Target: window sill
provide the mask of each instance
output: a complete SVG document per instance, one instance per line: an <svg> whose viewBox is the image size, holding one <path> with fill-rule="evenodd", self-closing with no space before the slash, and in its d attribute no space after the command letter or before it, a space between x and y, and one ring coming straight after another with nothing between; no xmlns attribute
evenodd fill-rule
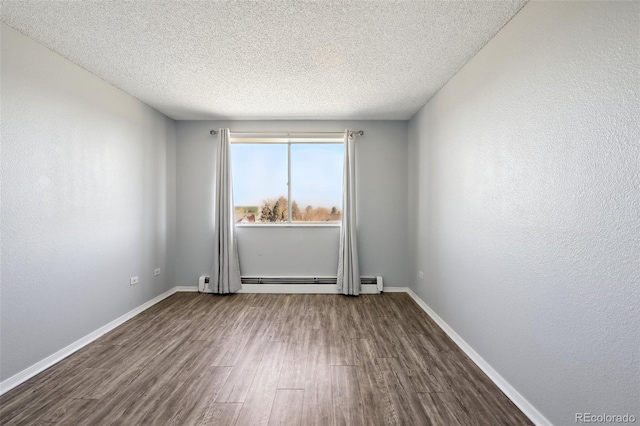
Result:
<svg viewBox="0 0 640 426"><path fill-rule="evenodd" d="M234 227L241 228L337 228L341 227L341 223L274 223L270 224L264 223L236 223Z"/></svg>

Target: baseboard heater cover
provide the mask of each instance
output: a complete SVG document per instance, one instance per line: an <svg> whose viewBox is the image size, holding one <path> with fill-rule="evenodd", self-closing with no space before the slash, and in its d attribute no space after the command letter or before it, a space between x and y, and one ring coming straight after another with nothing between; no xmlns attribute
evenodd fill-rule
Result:
<svg viewBox="0 0 640 426"><path fill-rule="evenodd" d="M242 276L241 279L242 284L252 285L278 285L321 285L332 286L337 284L337 277L323 276L325 277L304 277L282 276L277 277L273 276L269 277L251 276ZM360 278L362 286L373 287L379 292L383 291L383 276L365 276ZM201 275L199 279L199 284L198 288L200 293L212 293L210 286L210 276Z"/></svg>

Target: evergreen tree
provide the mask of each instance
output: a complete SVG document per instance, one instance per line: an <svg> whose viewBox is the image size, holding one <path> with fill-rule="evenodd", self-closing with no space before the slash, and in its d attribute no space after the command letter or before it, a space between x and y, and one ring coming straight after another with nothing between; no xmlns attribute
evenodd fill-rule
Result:
<svg viewBox="0 0 640 426"><path fill-rule="evenodd" d="M274 221L273 216L273 211L271 205L271 203L267 200L265 200L262 207L261 212L261 219L260 217L261 222L272 222Z"/></svg>
<svg viewBox="0 0 640 426"><path fill-rule="evenodd" d="M292 204L292 220L301 220L299 207L296 201L294 200Z"/></svg>
<svg viewBox="0 0 640 426"><path fill-rule="evenodd" d="M275 203L272 210L273 218L273 222L279 222L286 221L288 217L288 204L287 199L282 195Z"/></svg>

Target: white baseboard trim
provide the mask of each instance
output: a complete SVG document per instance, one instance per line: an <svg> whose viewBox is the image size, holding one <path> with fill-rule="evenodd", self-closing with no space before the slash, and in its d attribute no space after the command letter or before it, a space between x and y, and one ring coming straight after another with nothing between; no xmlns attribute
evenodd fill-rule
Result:
<svg viewBox="0 0 640 426"><path fill-rule="evenodd" d="M459 335L440 317L410 288L406 288L406 291L410 296L446 333L465 353L493 382L536 426L553 426L551 422L544 417L539 411L514 388L485 360Z"/></svg>
<svg viewBox="0 0 640 426"><path fill-rule="evenodd" d="M386 285L383 289L383 292L391 293L395 293L400 292L407 293L410 289L407 287L386 287Z"/></svg>
<svg viewBox="0 0 640 426"><path fill-rule="evenodd" d="M332 284L242 284L242 289L236 293L258 293L281 294L341 294L336 285ZM378 294L379 292L375 284L362 284L360 294Z"/></svg>
<svg viewBox="0 0 640 426"><path fill-rule="evenodd" d="M198 292L198 286L177 286L175 287L174 288L175 292Z"/></svg>
<svg viewBox="0 0 640 426"><path fill-rule="evenodd" d="M139 306L69 345L18 373L1 382L0 383L0 396L19 385L82 348L147 309L164 299L179 291L190 291L188 290L181 290L181 287L174 287ZM197 291L197 286L194 290Z"/></svg>
<svg viewBox="0 0 640 426"><path fill-rule="evenodd" d="M337 286L332 284L242 284L242 288L236 293L241 294L342 294L337 290ZM379 294L376 284L366 284L361 286L361 294ZM177 291L199 291L197 287L177 287L184 290ZM387 291L386 286L383 291Z"/></svg>

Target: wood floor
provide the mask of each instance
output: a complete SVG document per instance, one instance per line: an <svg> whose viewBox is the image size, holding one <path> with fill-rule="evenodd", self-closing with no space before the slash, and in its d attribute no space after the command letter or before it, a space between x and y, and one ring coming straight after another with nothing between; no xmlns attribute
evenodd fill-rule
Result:
<svg viewBox="0 0 640 426"><path fill-rule="evenodd" d="M405 293L362 295L358 298L335 295L281 295L249 294L218 296L178 292L0 398L0 424L12 425L86 424L149 425L475 425L531 425L529 421Z"/></svg>

